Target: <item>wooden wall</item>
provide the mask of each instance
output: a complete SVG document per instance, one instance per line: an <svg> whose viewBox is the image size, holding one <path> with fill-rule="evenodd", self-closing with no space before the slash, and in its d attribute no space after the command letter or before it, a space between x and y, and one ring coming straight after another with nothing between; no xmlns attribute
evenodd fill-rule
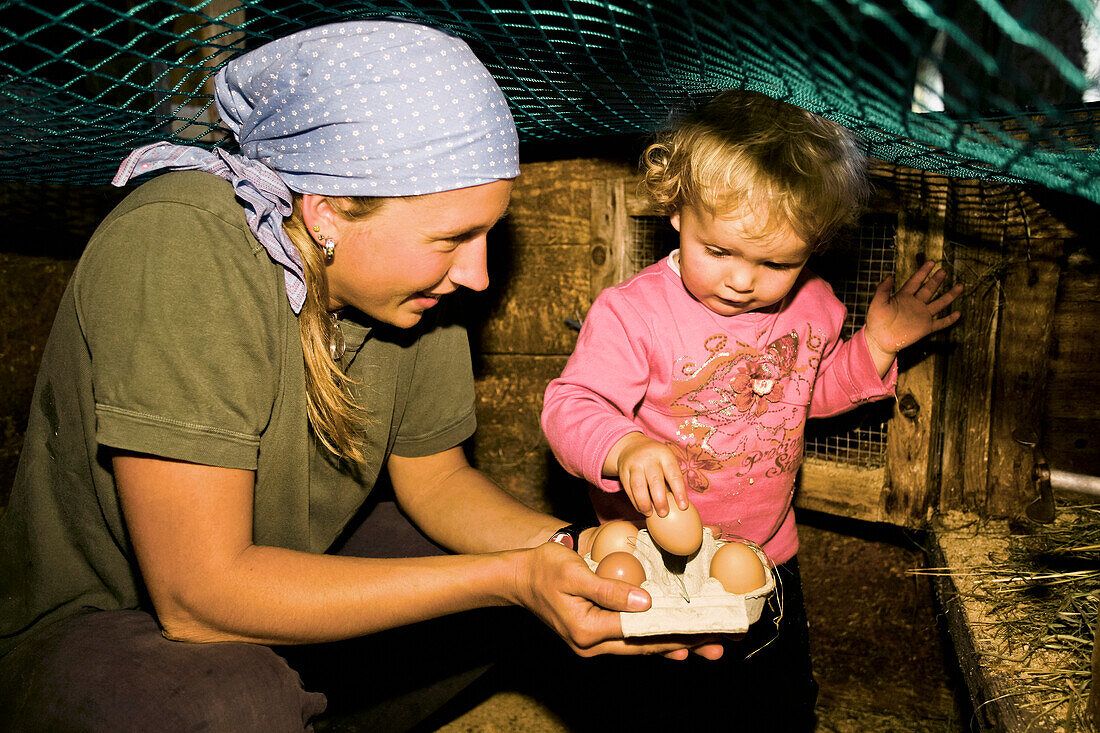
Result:
<svg viewBox="0 0 1100 733"><path fill-rule="evenodd" d="M965 509L985 516L1014 517L1035 498L1031 475L1035 453L1017 439L1029 433L1037 437L1053 468L1080 473L1100 474L1096 437L1100 419L1094 400L1100 392L1100 349L1094 335L1100 321L1094 268L1089 264L1100 249L1100 207L1043 190L971 181L951 181L947 247L959 277L969 290L962 303L963 320L949 335L952 350L945 379L944 446L940 507Z"/></svg>
<svg viewBox="0 0 1100 733"><path fill-rule="evenodd" d="M1048 458L1054 468L1096 476L1100 475L1100 344L1100 238L1095 229L1086 237L1075 237L1065 244L1054 316L1050 354L1049 381L1043 406L1042 434ZM1093 220L1095 228L1100 222Z"/></svg>
<svg viewBox="0 0 1100 733"><path fill-rule="evenodd" d="M584 484L563 473L554 459L538 425L543 393L548 382L559 374L573 348L577 333L565 320L581 320L592 302L590 283L597 266L592 259L601 245L593 231L592 187L604 181L629 175L633 169L625 157L606 159L555 160L525 164L515 186L509 213L497 237L490 240L490 288L486 293L468 297L475 306L470 336L476 356L479 431L471 445L471 460L524 502L568 519L586 517L589 511Z"/></svg>
<svg viewBox="0 0 1100 733"><path fill-rule="evenodd" d="M1037 434L1053 468L1100 475L1096 435L1100 434L1100 354L1095 333L1100 326L1100 280L1095 263L1100 244L1100 208L1078 199L1004 184L959 181L878 163L872 168L877 189L875 205L899 214L898 274L913 270L924 257L943 258L967 289L958 306L964 315L957 327L905 353L899 391L921 395L921 411L915 419L896 410L890 429L888 469L882 486L852 490L851 481L812 487L812 508L877 520L919 525L932 509L958 509L996 517L1017 516L1031 500L1032 451L1015 440L1016 430L1030 430ZM581 489L558 469L537 427L544 384L559 372L576 336L562 321L585 313L601 276L600 239L607 226L605 213L588 209L589 193L632 171L626 160L579 159L526 164L516 191L507 230L509 254L500 253L486 325L473 341L481 356L479 412L483 427L471 452L475 462L517 496L538 507L570 511Z"/></svg>
<svg viewBox="0 0 1100 733"><path fill-rule="evenodd" d="M1096 264L1100 241L1098 207L1074 198L1002 185L948 180L920 174L877 169L879 204L903 211L912 241L934 240L939 227L943 252L968 290L960 304L964 319L930 350L940 356L937 403L922 414L939 414L914 437L893 441L890 472L926 475L932 507L957 508L992 516L1013 516L1029 499L1030 453L1011 436L1019 426L1036 429L1053 468L1100 476L1100 271ZM491 286L486 293L468 296L478 392L479 433L468 448L473 461L523 501L568 518L583 518L588 512L583 484L558 469L538 427L544 385L560 372L577 336L565 319L582 319L604 275L606 212L593 210L593 193L633 173L633 153L615 149L603 157L533 160L523 165L507 220L490 236ZM59 296L85 240L122 193L110 188L31 187L8 184L0 186L0 213L9 236L0 247L0 402L0 505L6 502L22 437L35 372ZM897 511L919 516L926 508L912 487L890 497ZM908 368L925 361L928 349L907 356ZM834 509L843 512L847 498L838 491Z"/></svg>

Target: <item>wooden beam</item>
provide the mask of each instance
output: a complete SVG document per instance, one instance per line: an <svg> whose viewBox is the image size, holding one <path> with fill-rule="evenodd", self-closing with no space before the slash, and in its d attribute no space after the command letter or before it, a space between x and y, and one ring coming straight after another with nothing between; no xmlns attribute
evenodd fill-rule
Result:
<svg viewBox="0 0 1100 733"><path fill-rule="evenodd" d="M929 566L947 625L974 708L974 719L983 731L1018 733L1064 730L1083 730L1084 700L1072 699L1056 679L1046 678L1048 683L1037 683L1052 670L1076 669L1079 652L1069 649L1041 648L1032 634L1017 623L1021 617L1046 613L1039 599L1021 591L1010 604L996 599L989 589L991 568L1000 567L1007 573L1011 569L1002 565L1011 545L1013 532L1007 520L984 520L974 513L952 512L933 516L928 536ZM1062 679L1067 686L1077 687L1068 674Z"/></svg>
<svg viewBox="0 0 1100 733"><path fill-rule="evenodd" d="M893 413L888 423L887 438L886 483L883 507L887 520L892 523L909 526L920 526L925 523L938 489L941 447L939 426L942 396L938 388L942 377L941 340L932 335L899 354L899 374ZM921 185L912 184L903 190L919 191L918 199L899 210L895 241L895 288L899 287L926 261L942 262L944 254L944 224L946 212L946 188L940 179L934 182L927 174L913 173L910 177L918 178Z"/></svg>
<svg viewBox="0 0 1100 733"><path fill-rule="evenodd" d="M1036 497L1032 479L1034 459L1031 449L1017 442L1013 434L1022 429L1039 436L1047 381L1054 312L1058 289L1063 232L1061 226L1025 192L1017 190L1007 203L1005 217L1008 224L1002 285L1003 299L995 361L994 387L990 431L990 468L988 486L987 517L1011 517L1019 515Z"/></svg>
<svg viewBox="0 0 1100 733"><path fill-rule="evenodd" d="M942 511L980 511L984 509L989 468L989 439L1001 292L998 280L1001 232L996 230L976 231L969 219L969 207L956 205L954 196L948 218L947 247L956 282L966 289L956 304L963 317L946 334L945 340L950 349L945 368L944 384L942 473L939 506Z"/></svg>
<svg viewBox="0 0 1100 733"><path fill-rule="evenodd" d="M866 468L808 456L803 462L798 479L799 483L795 499L796 508L809 510L866 521L879 522L886 519L882 501L885 472L883 468Z"/></svg>
<svg viewBox="0 0 1100 733"><path fill-rule="evenodd" d="M941 571L933 576L934 587L945 616L947 628L975 712L973 719L980 727L980 731L1018 731L1023 729L1019 714L995 666L983 659L982 652L987 646L975 638L974 623L980 623L964 597L962 588L969 565L959 558L958 549L966 542L953 533L955 525L944 527L938 520L933 522L933 531L930 535L928 545L930 567ZM971 514L967 519L977 527L978 518ZM949 571L959 572L958 577Z"/></svg>
<svg viewBox="0 0 1100 733"><path fill-rule="evenodd" d="M594 182L592 186L592 218L590 292L592 300L604 289L623 280L628 273L627 248L628 242L629 218L625 201L625 190L624 179L617 179Z"/></svg>

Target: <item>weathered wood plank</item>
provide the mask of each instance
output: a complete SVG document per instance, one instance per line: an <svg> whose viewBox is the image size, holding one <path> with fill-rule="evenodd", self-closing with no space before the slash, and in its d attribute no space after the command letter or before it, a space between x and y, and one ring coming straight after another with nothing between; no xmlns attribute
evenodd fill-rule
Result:
<svg viewBox="0 0 1100 733"><path fill-rule="evenodd" d="M589 288L592 301L604 289L625 279L628 273L627 249L623 246L628 230L628 216L625 204L625 181L621 178L593 183L591 191L592 213Z"/></svg>
<svg viewBox="0 0 1100 733"><path fill-rule="evenodd" d="M1013 604L997 603L980 584L989 582L979 571L996 565L1007 555L1011 532L1008 522L982 519L976 514L955 512L937 515L932 520L928 546L937 594L945 611L948 628L969 691L980 730L1008 733L1024 733L1028 731L1083 731L1080 706L1055 686L1039 683L1042 673L1073 668L1075 652L1038 648L1030 631L1021 631L1010 622L1029 613L1039 613L1042 606L1026 593L1019 593Z"/></svg>
<svg viewBox="0 0 1100 733"><path fill-rule="evenodd" d="M486 473L511 494L530 506L547 511L579 501L588 502L583 490L569 482L558 480L562 474L541 431L539 421L544 390L549 381L559 375L567 360L566 356L537 356L491 354L482 356L476 382L476 404L479 426L470 446L471 462Z"/></svg>
<svg viewBox="0 0 1100 733"><path fill-rule="evenodd" d="M1076 373L1060 374L1067 379L1051 379L1046 389L1046 414L1043 416L1047 422L1059 419L1070 419L1100 424L1100 402L1096 399L1100 394L1095 383L1095 376L1082 369ZM1085 381L1091 376L1093 381Z"/></svg>
<svg viewBox="0 0 1100 733"><path fill-rule="evenodd" d="M989 470L990 428L1001 293L1000 284L1004 225L996 213L982 207L980 185L972 180L953 183L947 215L946 245L956 281L964 286L964 292L956 304L963 317L945 336L951 350L945 367L943 421L943 449L939 506L941 510L982 511L987 500Z"/></svg>
<svg viewBox="0 0 1100 733"><path fill-rule="evenodd" d="M1004 695L1004 683L996 671L996 666L984 661L974 634L973 624L977 621L962 595L959 583L966 580L956 578L947 571L933 577L935 589L946 618L948 631L975 711L974 719L982 731L998 731L1019 730L1019 716L1012 707L1011 700ZM935 521L928 542L930 567L958 571L964 579L967 567L959 557L960 541L951 534L955 524L948 528ZM978 517L970 514L969 520L976 525Z"/></svg>
<svg viewBox="0 0 1100 733"><path fill-rule="evenodd" d="M588 284L589 270L589 249L588 245L544 244L540 246L515 247L507 255L507 262L494 262L490 277L491 285L486 292L469 298L480 309L472 328L477 329L476 339L482 353L496 353L559 355L571 353L576 341L576 331L566 324L566 319L579 320L592 303Z"/></svg>
<svg viewBox="0 0 1100 733"><path fill-rule="evenodd" d="M1042 432L1044 449L1051 467L1091 475L1100 475L1100 400L1096 399L1100 392L1100 306L1100 273L1086 269L1095 265L1085 252L1069 256L1070 267L1062 272L1054 322L1054 335ZM1075 260L1082 260L1075 266Z"/></svg>
<svg viewBox="0 0 1100 733"><path fill-rule="evenodd" d="M925 522L927 513L934 501L939 478L941 446L938 427L942 412L939 386L942 370L942 358L937 347L941 342L938 336L932 336L905 350L899 357L899 374L893 413L888 423L887 439L886 486L883 504L887 519L893 523L909 526L919 526ZM945 189L925 186L920 203L899 210L895 241L895 287L899 287L925 261L942 261L944 252L944 232L946 209Z"/></svg>
<svg viewBox="0 0 1100 733"><path fill-rule="evenodd" d="M1044 421L1043 446L1048 463L1054 468L1094 476L1100 476L1100 436L1097 419L1092 417L1052 417L1048 415Z"/></svg>
<svg viewBox="0 0 1100 733"><path fill-rule="evenodd" d="M885 484L885 470L881 468L866 468L824 460L808 456L803 462L798 479L798 488L795 498L795 508L822 512L833 515L875 522L884 521L886 517L883 507L883 488Z"/></svg>
<svg viewBox="0 0 1100 733"><path fill-rule="evenodd" d="M586 244L590 243L592 211L591 187L593 182L620 178L632 174L633 165L625 161L593 159L525 163L521 167L521 174L516 180L509 209L508 224L513 242L520 246L563 243Z"/></svg>
<svg viewBox="0 0 1100 733"><path fill-rule="evenodd" d="M1062 227L1028 195L1019 191L1016 205L1006 210L1006 258L1002 282L1003 306L1001 311L990 432L990 468L986 517L1010 517L1018 515L1036 497L1032 479L1034 459L1031 449L1018 443L1013 436L1018 429L1040 434L1048 371L1053 318L1061 269Z"/></svg>
<svg viewBox="0 0 1100 733"><path fill-rule="evenodd" d="M627 216L650 216L659 215L654 203L641 184L641 177L635 176L623 180L623 198Z"/></svg>

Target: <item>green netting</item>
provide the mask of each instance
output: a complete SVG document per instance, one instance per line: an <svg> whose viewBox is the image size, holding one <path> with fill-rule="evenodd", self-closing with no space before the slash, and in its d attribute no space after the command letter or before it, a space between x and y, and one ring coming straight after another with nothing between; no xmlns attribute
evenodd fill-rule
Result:
<svg viewBox="0 0 1100 733"><path fill-rule="evenodd" d="M495 75L510 102L523 141L563 141L652 131L675 111L723 88L748 88L794 103L847 125L859 133L870 156L950 176L1036 183L1100 202L1097 107L1088 102L1096 81L1086 39L1096 35L1096 0L816 0L745 3L711 0L681 3L632 0L439 0L367 2L298 0L4 0L0 6L0 179L47 183L105 183L129 148L159 139L194 140L203 145L228 144L213 112L209 81L218 67L238 52L296 30L342 19L384 16L406 17L450 30L466 39Z"/></svg>

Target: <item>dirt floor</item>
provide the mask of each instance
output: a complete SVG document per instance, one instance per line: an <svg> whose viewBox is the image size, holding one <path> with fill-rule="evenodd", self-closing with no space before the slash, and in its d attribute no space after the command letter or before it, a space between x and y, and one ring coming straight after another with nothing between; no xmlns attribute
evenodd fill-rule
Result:
<svg viewBox="0 0 1100 733"><path fill-rule="evenodd" d="M816 671L821 690L818 730L839 733L878 731L955 733L973 730L965 683L961 679L954 653L942 622L929 577L909 572L927 565L920 535L882 526L851 522L803 513L799 529L801 540L800 556Z"/></svg>

